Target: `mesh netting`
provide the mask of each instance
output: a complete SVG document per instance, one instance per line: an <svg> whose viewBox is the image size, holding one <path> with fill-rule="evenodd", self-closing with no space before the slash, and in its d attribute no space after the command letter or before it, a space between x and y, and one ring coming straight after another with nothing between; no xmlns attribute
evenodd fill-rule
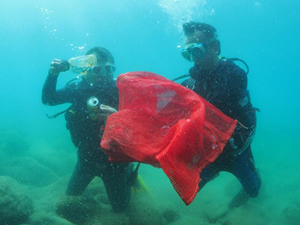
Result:
<svg viewBox="0 0 300 225"><path fill-rule="evenodd" d="M187 205L191 203L195 197L199 189L198 185L200 181L200 173L202 169L212 162L221 154L224 147L231 136L236 125L236 121L226 116L216 108L198 95L192 91L180 85L154 73L146 72L132 72L123 74L118 77L117 84L120 94L119 112L113 114L108 118L104 134L102 139L101 146L108 155L110 160L116 162L140 162L150 164L156 167L161 167L170 180L176 191Z"/></svg>

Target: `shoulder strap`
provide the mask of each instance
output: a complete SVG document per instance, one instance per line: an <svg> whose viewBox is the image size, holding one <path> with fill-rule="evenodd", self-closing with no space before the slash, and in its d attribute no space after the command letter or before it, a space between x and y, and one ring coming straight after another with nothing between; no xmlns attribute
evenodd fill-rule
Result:
<svg viewBox="0 0 300 225"><path fill-rule="evenodd" d="M248 74L249 72L249 68L247 64L244 60L237 58L227 58L223 57L222 56L221 61L225 63L228 62L234 62L238 61L244 64L246 68L246 69L245 73Z"/></svg>
<svg viewBox="0 0 300 225"><path fill-rule="evenodd" d="M53 119L66 112L70 109L72 105L71 106L64 110L53 115L51 115L49 116L46 112L46 116L50 119Z"/></svg>

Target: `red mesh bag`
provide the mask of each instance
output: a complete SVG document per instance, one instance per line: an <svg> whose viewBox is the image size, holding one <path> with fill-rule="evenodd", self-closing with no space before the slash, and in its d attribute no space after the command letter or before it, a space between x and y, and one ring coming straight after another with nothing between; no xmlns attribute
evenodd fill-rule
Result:
<svg viewBox="0 0 300 225"><path fill-rule="evenodd" d="M120 93L119 112L113 114L108 118L101 144L101 146L109 156L109 160L115 162L133 162L135 161L152 165L156 167L161 167L170 180L174 188L178 194L187 205L191 203L195 197L199 189L198 185L200 181L200 171L211 163L221 154L223 149L233 132L237 122L223 114L222 112L192 91L159 75L148 72L131 72L123 74L118 77L117 84Z"/></svg>

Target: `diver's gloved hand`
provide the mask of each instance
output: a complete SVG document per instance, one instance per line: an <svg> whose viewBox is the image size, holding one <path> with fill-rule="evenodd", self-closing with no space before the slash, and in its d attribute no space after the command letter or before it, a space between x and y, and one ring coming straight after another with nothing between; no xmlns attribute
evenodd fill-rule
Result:
<svg viewBox="0 0 300 225"><path fill-rule="evenodd" d="M66 60L55 59L51 62L50 67L49 74L58 76L60 72L64 72L68 70L69 70L70 66L69 62Z"/></svg>
<svg viewBox="0 0 300 225"><path fill-rule="evenodd" d="M118 111L115 108L102 104L100 106L100 111L98 115L97 116L97 120L100 121L106 121L108 117L109 116L114 113Z"/></svg>
<svg viewBox="0 0 300 225"><path fill-rule="evenodd" d="M106 105L101 104L98 106L96 106L96 111L92 110L91 112L90 110L90 118L93 120L99 121L103 121L105 122L110 115L118 111L114 108Z"/></svg>
<svg viewBox="0 0 300 225"><path fill-rule="evenodd" d="M235 145L235 141L234 138L230 138L228 142L230 146L232 149L233 150L237 150L238 147Z"/></svg>

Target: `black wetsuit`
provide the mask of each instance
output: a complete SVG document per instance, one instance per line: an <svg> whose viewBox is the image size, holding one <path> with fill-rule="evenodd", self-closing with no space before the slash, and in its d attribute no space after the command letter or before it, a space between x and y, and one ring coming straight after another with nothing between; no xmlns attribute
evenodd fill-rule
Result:
<svg viewBox="0 0 300 225"><path fill-rule="evenodd" d="M66 192L67 195L78 195L82 194L87 186L95 176L101 177L105 186L108 196L110 202L114 211L119 212L125 210L129 202L131 194L131 179L132 167L129 167L128 164L113 164L108 161L108 156L104 154L100 147L104 127L104 123L90 119L87 107L87 101L90 97L94 96L98 98L100 103L116 108L118 108L118 90L114 81L101 86L90 86L84 81L69 85L61 89L56 90L57 76L48 75L43 88L42 95L42 100L45 105L56 105L64 103L71 103L70 107L65 114L67 130L69 129L73 143L78 149L78 160Z"/></svg>
<svg viewBox="0 0 300 225"><path fill-rule="evenodd" d="M226 115L237 120L249 129L245 129L238 125L233 135L234 145L232 146L228 143L225 147L222 154L212 163L202 170L200 177L202 179L199 185L200 189L209 181L215 177L220 171L227 171L236 176L249 196L254 197L259 193L261 182L254 163L250 143L243 151L238 154L233 154L235 145L238 149L243 147L246 140L255 130L256 124L256 111L252 106L250 99L249 91L247 89L247 76L244 71L232 62L230 61L220 60L219 65L209 74L204 74L200 68L192 67L189 72L190 78L181 84L193 90L219 109Z"/></svg>

